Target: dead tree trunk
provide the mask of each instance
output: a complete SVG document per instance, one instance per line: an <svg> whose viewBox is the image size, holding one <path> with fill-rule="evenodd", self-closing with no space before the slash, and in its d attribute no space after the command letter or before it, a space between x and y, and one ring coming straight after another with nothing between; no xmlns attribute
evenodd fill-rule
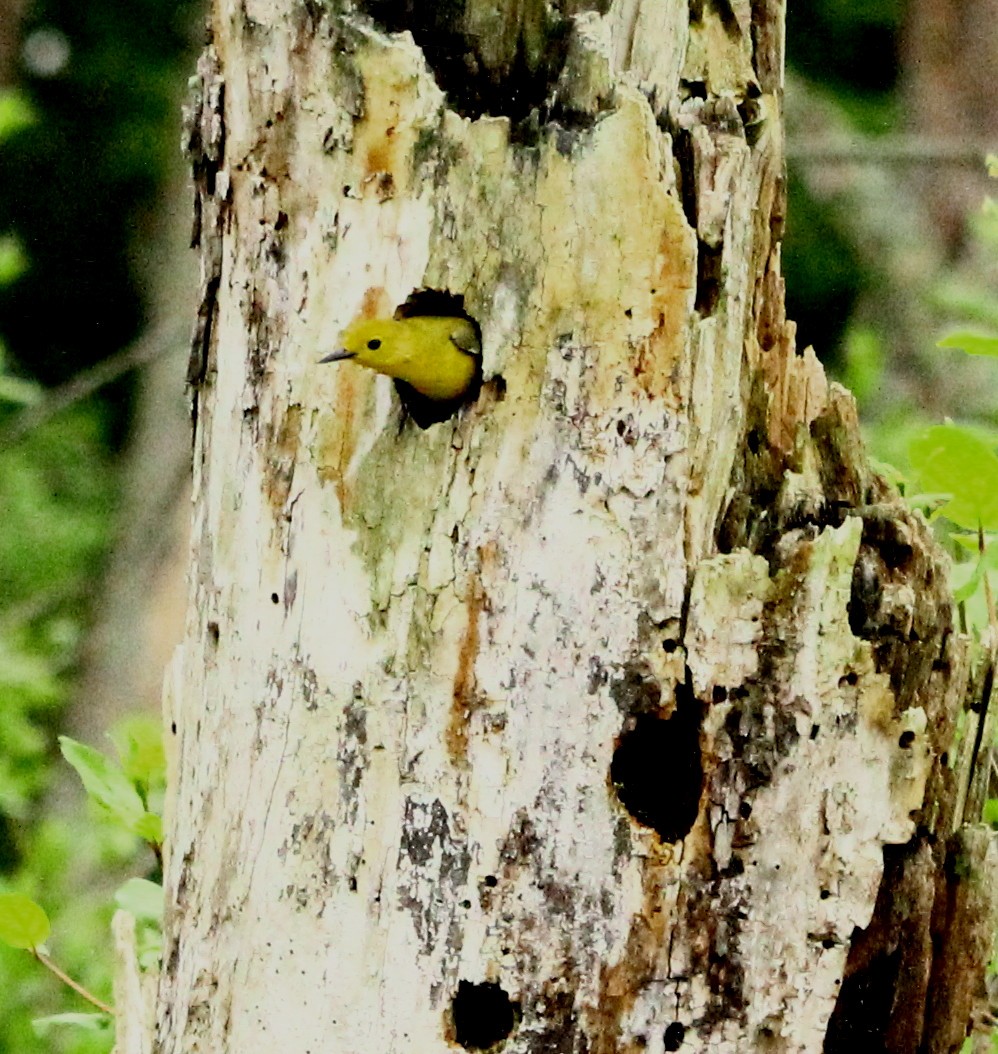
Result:
<svg viewBox="0 0 998 1054"><path fill-rule="evenodd" d="M430 1052L496 1046L515 1052L950 1050L966 1027L990 902L980 868L945 867L951 844L979 845L962 830L953 728L967 689L966 645L953 630L943 566L922 521L902 507L863 461L851 397L826 381L811 352L797 353L784 312L778 253L783 204L782 3L619 0L587 3L217 0L192 128L204 279L192 375L196 386L195 517L188 633L168 677L167 720L177 746L166 877L170 907L157 1017L157 1051ZM386 314L425 289L458 296L483 333L484 385L476 403L424 431L404 421L391 383L350 364L315 365L352 319Z"/></svg>

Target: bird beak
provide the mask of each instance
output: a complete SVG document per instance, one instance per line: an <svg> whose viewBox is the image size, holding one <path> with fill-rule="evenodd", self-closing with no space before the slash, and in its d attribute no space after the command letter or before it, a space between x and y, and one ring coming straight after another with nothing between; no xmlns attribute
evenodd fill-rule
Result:
<svg viewBox="0 0 998 1054"><path fill-rule="evenodd" d="M320 359L319 364L349 359L355 357L356 353L348 351L344 349L339 349Z"/></svg>

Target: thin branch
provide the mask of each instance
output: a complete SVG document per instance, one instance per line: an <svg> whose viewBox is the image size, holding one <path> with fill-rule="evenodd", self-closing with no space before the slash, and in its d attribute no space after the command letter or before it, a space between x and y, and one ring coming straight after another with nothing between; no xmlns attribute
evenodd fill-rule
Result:
<svg viewBox="0 0 998 1054"><path fill-rule="evenodd" d="M49 392L39 403L21 410L0 433L0 448L12 446L34 430L67 408L81 401L131 371L178 347L182 340L176 321L160 325L149 331L128 347L73 376L70 380Z"/></svg>
<svg viewBox="0 0 998 1054"><path fill-rule="evenodd" d="M113 1016L115 1012L113 1007L100 1000L62 970L48 957L35 948L32 952L36 959L63 982L100 1010Z"/></svg>
<svg viewBox="0 0 998 1054"><path fill-rule="evenodd" d="M847 139L802 140L795 143L792 138L788 140L787 151L788 160L808 164L813 163L891 165L951 165L984 168L987 155L994 152L998 144L969 144L964 140L951 142L907 136L857 136L855 140Z"/></svg>
<svg viewBox="0 0 998 1054"><path fill-rule="evenodd" d="M982 579L991 639L990 644L993 649L998 645L998 613L996 613L995 599L991 587L990 576L987 566L984 564ZM978 535L978 542L979 558L983 563L986 553L986 542L983 527L979 522Z"/></svg>

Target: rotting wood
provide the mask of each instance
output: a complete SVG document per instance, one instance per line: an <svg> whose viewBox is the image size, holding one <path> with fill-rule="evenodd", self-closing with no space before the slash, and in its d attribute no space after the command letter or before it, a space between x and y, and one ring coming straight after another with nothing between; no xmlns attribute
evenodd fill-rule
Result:
<svg viewBox="0 0 998 1054"><path fill-rule="evenodd" d="M517 43L532 96L502 104L510 50L433 51L415 21L414 37L337 6L246 0L216 5L214 46L224 84L224 223L195 448L195 525L190 620L171 695L178 754L166 879L171 903L158 1023L158 1050L445 1050L501 1038L510 1052L821 1051L827 1031L868 1011L839 997L867 930L870 963L890 954L924 966L929 906L982 934L988 890L942 885L954 788L943 763L966 673L965 643L953 630L942 562L922 519L902 507L864 461L851 398L795 349L778 266L783 211L781 4L617 1L602 11L572 9L543 27L505 20L502 40L560 40L551 55ZM404 424L390 383L314 361L358 314L390 313L421 287L458 294L483 331L484 395L454 419L422 432ZM917 1018L919 1034L953 1036L970 989L946 999L895 981L875 989L878 1043ZM883 853L910 858L922 906L909 924L894 925ZM484 63L465 99L444 97L442 69ZM410 7L386 2L367 8L404 29ZM452 32L485 8L454 5ZM476 1012L491 1028L468 1033Z"/></svg>

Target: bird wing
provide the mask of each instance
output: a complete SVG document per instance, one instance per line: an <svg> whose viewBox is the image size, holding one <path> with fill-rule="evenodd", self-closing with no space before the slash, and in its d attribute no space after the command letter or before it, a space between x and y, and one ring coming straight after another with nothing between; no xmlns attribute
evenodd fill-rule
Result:
<svg viewBox="0 0 998 1054"><path fill-rule="evenodd" d="M456 327L450 334L449 340L461 351L476 358L481 355L481 345L474 327L470 323Z"/></svg>

